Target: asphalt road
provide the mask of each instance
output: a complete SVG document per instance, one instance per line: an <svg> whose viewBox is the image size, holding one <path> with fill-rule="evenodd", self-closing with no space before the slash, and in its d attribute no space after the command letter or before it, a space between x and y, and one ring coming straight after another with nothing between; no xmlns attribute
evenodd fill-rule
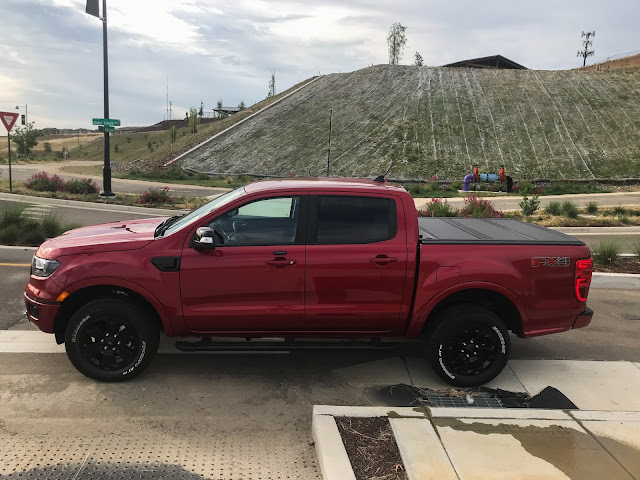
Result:
<svg viewBox="0 0 640 480"><path fill-rule="evenodd" d="M169 186L169 191L172 196L208 196L221 194L229 190L222 188L216 188L155 182L136 180L119 179L114 177L112 180L112 191L117 194L118 193L141 194L151 187L158 188L165 186ZM82 175L65 173L58 171L62 164L35 164L20 164L12 166L12 179L20 181L25 181L35 173L42 171L54 172L65 179L92 177L101 188L103 178L89 175ZM8 165L0 165L0 178L9 179Z"/></svg>

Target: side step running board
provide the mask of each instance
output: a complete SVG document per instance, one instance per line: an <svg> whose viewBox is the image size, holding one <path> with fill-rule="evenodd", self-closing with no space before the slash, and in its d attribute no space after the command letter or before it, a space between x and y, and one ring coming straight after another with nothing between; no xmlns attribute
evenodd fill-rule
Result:
<svg viewBox="0 0 640 480"><path fill-rule="evenodd" d="M198 341L194 342L186 341L177 341L175 344L176 349L186 352L211 351L265 351L318 350L367 350L371 349L380 350L389 350L397 347L397 343L386 342L382 343L379 337L372 338L370 342L356 341L314 341L310 340L298 341L294 339L286 339L283 341L252 341L248 338L246 342L234 341L214 341L209 337L205 337Z"/></svg>

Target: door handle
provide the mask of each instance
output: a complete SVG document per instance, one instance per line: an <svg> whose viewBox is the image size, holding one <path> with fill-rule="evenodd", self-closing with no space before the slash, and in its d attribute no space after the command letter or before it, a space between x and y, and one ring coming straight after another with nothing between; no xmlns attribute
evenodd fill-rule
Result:
<svg viewBox="0 0 640 480"><path fill-rule="evenodd" d="M274 266L278 268L282 268L288 266L295 265L297 261L289 259L284 259L280 258L282 259L276 259L268 261L267 260L267 264Z"/></svg>
<svg viewBox="0 0 640 480"><path fill-rule="evenodd" d="M380 255L378 256L370 259L370 262L379 265L385 265L391 263L397 262L398 261L397 257L389 257L385 255Z"/></svg>

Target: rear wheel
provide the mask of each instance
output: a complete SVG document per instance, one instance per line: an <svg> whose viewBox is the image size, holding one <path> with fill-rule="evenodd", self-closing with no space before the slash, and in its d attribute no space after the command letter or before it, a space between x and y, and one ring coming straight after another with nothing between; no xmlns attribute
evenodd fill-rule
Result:
<svg viewBox="0 0 640 480"><path fill-rule="evenodd" d="M157 324L147 311L138 304L126 298L101 298L92 301L81 307L71 318L65 333L65 345L68 356L74 366L83 374L96 380L110 382L124 381L136 376L146 368L157 351L159 342L159 329Z"/></svg>
<svg viewBox="0 0 640 480"><path fill-rule="evenodd" d="M506 366L510 351L510 339L507 329L499 317L483 307L472 305L460 305L448 308L438 314L427 334L427 356L436 373L446 382L459 387L473 387L483 385L496 377Z"/></svg>

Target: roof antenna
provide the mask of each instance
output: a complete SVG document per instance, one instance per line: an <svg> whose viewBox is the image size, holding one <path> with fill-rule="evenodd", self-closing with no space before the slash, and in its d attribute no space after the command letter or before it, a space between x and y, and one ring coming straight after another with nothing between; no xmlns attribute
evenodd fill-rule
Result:
<svg viewBox="0 0 640 480"><path fill-rule="evenodd" d="M395 161L392 161L390 165L384 174L377 177L372 181L377 182L385 182L386 180L386 178L385 178L391 169L394 165Z"/></svg>

